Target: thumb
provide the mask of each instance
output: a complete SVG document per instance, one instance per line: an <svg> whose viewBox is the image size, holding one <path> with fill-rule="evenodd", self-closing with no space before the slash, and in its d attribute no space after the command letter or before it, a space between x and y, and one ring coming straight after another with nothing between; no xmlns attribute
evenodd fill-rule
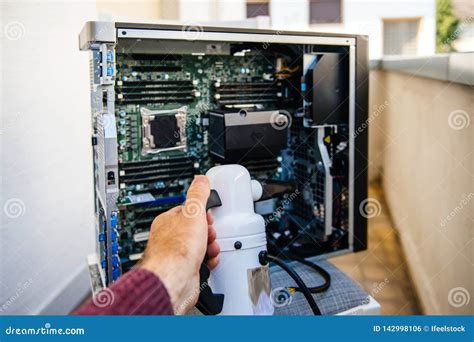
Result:
<svg viewBox="0 0 474 342"><path fill-rule="evenodd" d="M206 211L206 206L210 193L210 185L207 177L202 175L197 175L194 179L188 190L186 197L186 201L183 208L183 215L189 218L192 217L196 217L200 216L205 217Z"/></svg>

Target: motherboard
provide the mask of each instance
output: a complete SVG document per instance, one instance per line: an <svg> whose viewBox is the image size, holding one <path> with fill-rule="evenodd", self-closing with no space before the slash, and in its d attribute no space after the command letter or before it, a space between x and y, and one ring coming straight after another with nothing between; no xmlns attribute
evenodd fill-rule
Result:
<svg viewBox="0 0 474 342"><path fill-rule="evenodd" d="M187 189L195 174L204 174L214 163L209 152L209 112L225 104L248 102L261 104L261 109L268 108L278 100L278 84L269 80L276 66L261 56L244 56L237 58L230 56L176 56L135 54L129 55L117 55L117 79L115 89L119 165L120 257L122 266L126 270L138 260L145 246L152 221L159 214L184 202ZM274 160L260 160L249 164L255 176L270 176L279 177L278 162Z"/></svg>

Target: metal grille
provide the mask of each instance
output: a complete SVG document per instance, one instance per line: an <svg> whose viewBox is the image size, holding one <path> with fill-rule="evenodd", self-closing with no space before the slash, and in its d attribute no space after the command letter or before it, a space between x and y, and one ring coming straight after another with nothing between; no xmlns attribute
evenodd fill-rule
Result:
<svg viewBox="0 0 474 342"><path fill-rule="evenodd" d="M303 129L298 132L299 146L295 150L295 166L294 164L295 180L302 191L303 195L296 198L294 209L295 214L301 221L301 228L305 228L308 233L317 234L318 227L320 223L324 223L324 209L325 177L324 172L317 171L317 162L314 149L314 141L315 137L309 135Z"/></svg>

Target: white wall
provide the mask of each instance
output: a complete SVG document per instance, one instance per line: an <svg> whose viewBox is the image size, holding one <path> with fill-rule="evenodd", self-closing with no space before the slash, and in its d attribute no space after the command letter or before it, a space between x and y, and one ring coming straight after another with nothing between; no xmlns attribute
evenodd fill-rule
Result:
<svg viewBox="0 0 474 342"><path fill-rule="evenodd" d="M188 24L199 25L203 25L206 23L222 21L237 21L246 19L246 2L243 0L182 0L174 4L179 7L179 15L178 19Z"/></svg>
<svg viewBox="0 0 474 342"><path fill-rule="evenodd" d="M215 13L215 20L224 21L228 21L241 20L246 19L246 6L245 2L239 1L229 1L225 2L221 1L216 1L216 5L214 15Z"/></svg>
<svg viewBox="0 0 474 342"><path fill-rule="evenodd" d="M131 22L152 21L160 18L161 7L159 0L135 0L132 2L120 0L94 0L97 4L97 8L99 20L110 21L120 21Z"/></svg>
<svg viewBox="0 0 474 342"><path fill-rule="evenodd" d="M385 134L378 146L372 146L370 150L382 156L383 171L382 176L385 196L392 218L400 237L410 271L424 313L438 315L471 315L474 311L474 278L472 273L474 256L474 180L472 176L474 172L474 134L473 115L474 101L472 87L454 82L442 81L391 71L378 71L372 78L375 84L381 85L380 98L384 95L389 104L381 115L384 119L378 122Z"/></svg>
<svg viewBox="0 0 474 342"><path fill-rule="evenodd" d="M288 0L274 0L270 2L270 12L272 27L276 29L287 30L307 30L309 27L309 4L308 0L296 0L292 1Z"/></svg>
<svg viewBox="0 0 474 342"><path fill-rule="evenodd" d="M2 111L1 144L2 173L0 207L2 215L0 237L0 314L67 313L88 293L89 285L86 271L86 255L94 249L92 165L90 139L90 127L88 53L78 51L78 34L84 22L95 19L96 11L95 2L38 2L13 1L1 3L1 76Z"/></svg>

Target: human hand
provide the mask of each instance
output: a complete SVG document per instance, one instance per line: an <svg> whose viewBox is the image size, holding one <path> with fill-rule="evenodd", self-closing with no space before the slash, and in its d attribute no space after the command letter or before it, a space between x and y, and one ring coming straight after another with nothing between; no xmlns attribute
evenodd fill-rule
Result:
<svg viewBox="0 0 474 342"><path fill-rule="evenodd" d="M210 192L209 180L204 176L196 176L188 190L185 204L174 208L156 217L152 224L149 239L140 266L156 274L167 288L176 314L184 314L196 304L199 294L199 269L207 250L208 266L212 269L218 265L220 249L216 241L216 232L212 226L213 222L212 214L206 212L206 205Z"/></svg>

